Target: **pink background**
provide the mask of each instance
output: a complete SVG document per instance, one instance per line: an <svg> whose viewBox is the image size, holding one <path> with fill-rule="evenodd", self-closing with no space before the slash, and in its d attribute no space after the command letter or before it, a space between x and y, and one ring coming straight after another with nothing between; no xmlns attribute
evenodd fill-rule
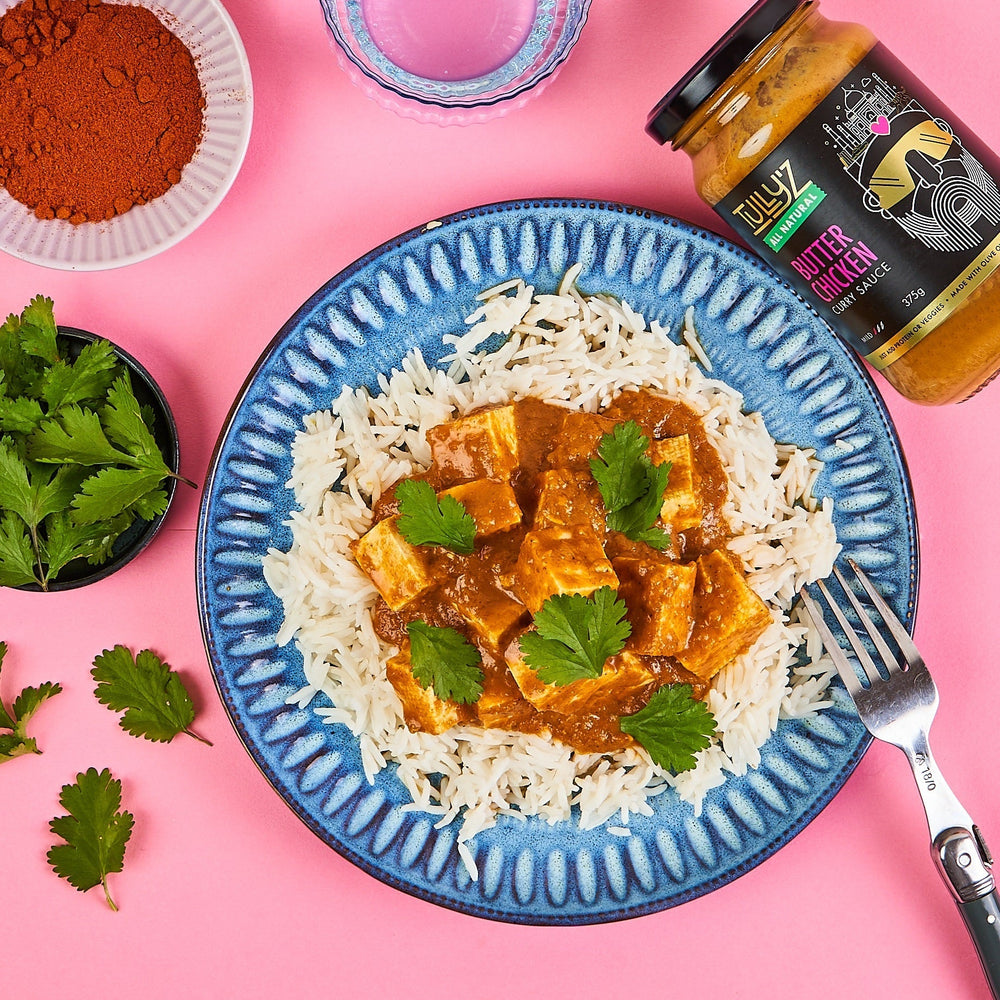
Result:
<svg viewBox="0 0 1000 1000"><path fill-rule="evenodd" d="M925 825L905 760L893 749L875 745L837 798L789 846L736 882L679 908L620 924L562 929L514 927L475 919L410 898L359 871L313 836L269 787L239 742L216 694L203 649L193 582L197 492L183 488L155 544L121 573L88 589L51 596L0 592L0 637L9 643L2 693L51 679L66 687L34 720L43 754L0 768L0 883L5 901L0 962L3 995L24 998L296 996L521 997L791 997L906 996L911 999L987 996L970 943L928 856ZM59 321L103 333L137 355L162 383L181 429L183 473L200 482L230 403L260 351L299 304L332 275L384 240L442 214L497 200L539 195L624 200L719 229L715 216L693 196L687 158L660 148L642 133L647 109L745 8L739 0L596 0L579 44L557 79L523 109L484 125L447 129L401 119L364 96L338 67L316 0L227 0L251 59L255 85L255 127L245 167L220 209L182 244L145 263L100 274L62 274L0 255L0 310L18 309L36 292L54 296ZM969 810L1000 849L1000 805L993 762L1000 683L994 652L1000 644L996 438L1000 428L1000 388L994 386L961 406L924 410L885 390L911 468L921 528L922 580L917 638L943 692L934 738L939 762ZM824 14L865 22L991 146L1000 146L994 70L1000 14L993 0L886 2L826 0ZM45 859L60 786L91 765L114 770L137 821L124 873L111 878L120 913L108 911L99 890L80 895L50 872ZM92 657L114 643L154 648L181 672L197 700L197 730L215 742L211 749L183 737L166 746L132 739L92 696Z"/></svg>

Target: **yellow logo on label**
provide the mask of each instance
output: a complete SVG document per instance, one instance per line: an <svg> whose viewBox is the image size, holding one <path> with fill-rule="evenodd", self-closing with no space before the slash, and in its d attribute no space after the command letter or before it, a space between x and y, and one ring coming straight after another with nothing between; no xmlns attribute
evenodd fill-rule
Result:
<svg viewBox="0 0 1000 1000"><path fill-rule="evenodd" d="M799 183L795 178L790 160L786 159L740 203L732 210L732 214L752 229L753 235L758 236L773 227L803 195L812 185L811 179Z"/></svg>
<svg viewBox="0 0 1000 1000"><path fill-rule="evenodd" d="M879 201L881 208L890 212L900 202L912 195L920 184L929 189L941 183L943 175L939 168L935 170L933 165L943 159L952 149L954 137L931 120L925 120L909 129L884 155L872 172L867 182L869 188ZM915 152L923 155L908 159L908 155Z"/></svg>

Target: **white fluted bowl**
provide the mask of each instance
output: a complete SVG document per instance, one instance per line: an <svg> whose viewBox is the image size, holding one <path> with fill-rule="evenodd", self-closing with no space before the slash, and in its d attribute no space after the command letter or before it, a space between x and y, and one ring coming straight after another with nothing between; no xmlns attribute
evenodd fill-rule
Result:
<svg viewBox="0 0 1000 1000"><path fill-rule="evenodd" d="M41 220L0 186L0 249L19 259L57 269L83 271L109 269L144 260L173 246L205 221L221 202L238 174L249 142L252 118L252 90L250 70L244 46L229 14L218 0L163 0L159 2L131 0L149 8L186 44L195 60L206 101L203 136L192 160L183 170L181 180L160 197L108 221L76 225L60 220ZM0 0L1 15L20 0Z"/></svg>

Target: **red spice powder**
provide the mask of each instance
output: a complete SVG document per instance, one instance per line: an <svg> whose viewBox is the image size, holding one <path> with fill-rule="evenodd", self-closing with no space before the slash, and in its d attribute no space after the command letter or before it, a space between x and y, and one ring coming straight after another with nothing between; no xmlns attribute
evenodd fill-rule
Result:
<svg viewBox="0 0 1000 1000"><path fill-rule="evenodd" d="M202 134L205 102L191 51L149 10L141 6L111 4L96 0L24 0L0 17L0 185L42 219L60 218L74 224L106 220L162 195L180 179L182 169L192 160Z"/></svg>

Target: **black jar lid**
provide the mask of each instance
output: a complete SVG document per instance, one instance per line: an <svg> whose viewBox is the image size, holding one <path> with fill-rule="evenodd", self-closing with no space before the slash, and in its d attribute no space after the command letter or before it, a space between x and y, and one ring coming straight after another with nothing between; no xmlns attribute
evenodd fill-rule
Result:
<svg viewBox="0 0 1000 1000"><path fill-rule="evenodd" d="M759 0L688 72L664 97L650 113L646 126L647 133L662 144L670 141L693 112L713 93L727 81L732 74L763 41L783 24L807 0Z"/></svg>

